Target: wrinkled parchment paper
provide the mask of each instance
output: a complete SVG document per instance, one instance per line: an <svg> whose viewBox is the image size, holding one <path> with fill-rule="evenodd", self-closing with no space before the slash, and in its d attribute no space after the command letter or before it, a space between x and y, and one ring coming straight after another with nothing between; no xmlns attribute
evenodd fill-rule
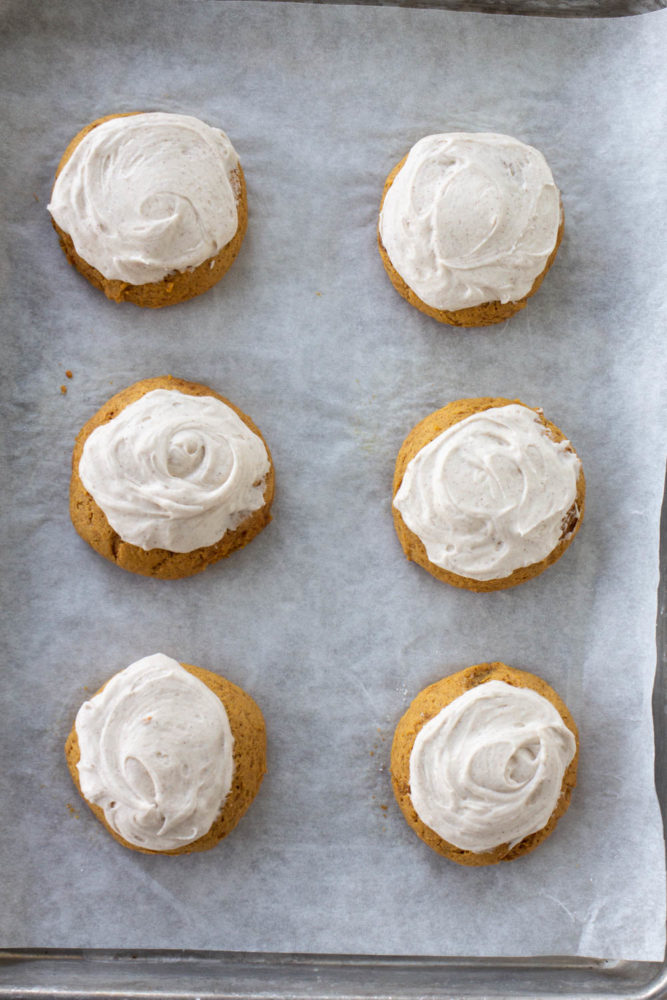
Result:
<svg viewBox="0 0 667 1000"><path fill-rule="evenodd" d="M2 944L13 946L177 948L454 955L569 955L659 960L664 949L664 847L654 784L650 698L654 669L659 506L663 479L666 179L665 121L667 14L594 22L387 9L232 2L21 2L3 5L5 210L3 250L5 488L2 774ZM250 546L198 578L169 583L134 577L101 560L73 533L66 505L74 434L111 393L140 378L163 373L205 382L232 399L258 423L273 450L279 484L274 521ZM156 312L108 302L65 263L46 210L54 169L68 141L84 124L105 113L135 109L192 113L230 133L246 171L252 220L240 257L218 287L186 305ZM118 669L156 650L222 673L251 692L266 714L270 773L240 828L214 851L181 858L143 856L118 846L78 798L65 767L63 744L80 702ZM540 850L510 865L464 870L435 855L408 829L392 798L387 764L394 725L420 688L468 664L496 659L539 673L561 693L579 724L582 744L579 784L570 811ZM458 397L502 394L539 406L570 437L584 462L589 490L584 528L562 560L541 577L515 590L480 596L446 587L403 558L389 516L393 462L406 432L428 412ZM498 327L468 332L445 328L411 309L390 287L375 246L376 212L388 171L421 135L447 130L489 130L513 134L544 151L564 196L566 235L552 271L524 312Z"/></svg>

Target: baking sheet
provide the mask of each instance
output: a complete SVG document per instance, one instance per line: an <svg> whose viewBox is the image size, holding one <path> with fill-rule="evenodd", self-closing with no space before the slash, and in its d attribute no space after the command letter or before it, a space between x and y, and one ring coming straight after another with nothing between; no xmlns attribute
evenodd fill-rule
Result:
<svg viewBox="0 0 667 1000"><path fill-rule="evenodd" d="M653 782L650 696L653 677L659 510L663 479L665 263L665 14L620 21L537 21L470 14L252 3L114 3L6 3L3 145L7 169L4 259L6 485L11 501L5 526L2 802L3 942L7 947L176 948L431 955L573 955L657 961L664 952L664 844ZM270 442L279 479L274 523L246 549L198 578L170 583L131 577L96 556L74 533L67 514L68 465L75 433L109 395L138 378L168 372L209 384L248 411ZM189 304L155 312L109 303L66 265L45 210L55 165L72 134L101 113L151 108L194 114L229 131L247 173L251 218L248 236L233 270L215 289ZM155 650L222 672L252 693L266 714L270 771L251 811L225 843L208 854L177 858L145 857L117 846L76 797L61 747L80 702L117 669ZM393 727L417 690L446 673L492 658L539 673L563 695L579 725L583 744L579 783L569 814L539 851L509 865L470 871L430 853L406 826L391 795L387 764ZM504 394L538 406L570 436L584 462L588 485L585 525L569 552L543 576L515 590L481 596L445 587L403 559L390 519L392 465L404 435L422 415L454 398ZM442 130L497 130L519 136L544 151L564 195L566 235L551 275L523 313L494 329L464 332L446 329L409 308L390 287L375 247L376 214L384 177L419 136Z"/></svg>
<svg viewBox="0 0 667 1000"><path fill-rule="evenodd" d="M633 16L662 9L667 5L667 0L323 0L326 3L336 3L409 7L429 9L445 9L457 11L471 11L498 14L514 14L559 17L614 17ZM312 3L322 2L322 0L294 0L295 2ZM265 2L284 2L284 0L265 0Z"/></svg>

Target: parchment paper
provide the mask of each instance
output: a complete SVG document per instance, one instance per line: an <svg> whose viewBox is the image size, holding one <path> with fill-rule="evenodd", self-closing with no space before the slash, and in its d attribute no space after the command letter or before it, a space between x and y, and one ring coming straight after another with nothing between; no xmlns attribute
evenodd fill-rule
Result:
<svg viewBox="0 0 667 1000"><path fill-rule="evenodd" d="M11 946L177 948L453 955L578 955L655 960L664 954L664 844L654 785L650 698L654 669L659 506L663 482L666 172L665 116L667 13L613 21L565 21L393 9L238 3L21 2L3 5L5 160L3 421L6 432L3 667L2 782L2 943ZM140 378L167 372L210 384L252 416L271 444L279 480L274 522L250 546L198 578L170 583L133 577L101 559L74 534L67 505L70 454L76 432L111 393ZM227 130L239 152L248 182L251 222L240 257L218 287L186 305L156 312L108 302L65 263L46 210L54 169L68 141L85 123L105 113L137 108L192 113ZM213 852L180 858L141 856L117 845L78 798L66 770L62 746L80 703L108 677L137 658L157 650L222 673L251 692L266 714L270 773L240 828ZM510 865L464 870L432 853L407 827L393 800L387 768L394 724L420 688L464 666L493 658L536 672L560 691L580 726L582 745L579 783L570 811L540 850ZM428 412L458 397L503 394L538 406L569 435L584 462L589 490L584 528L562 560L538 579L508 592L479 595L444 586L404 559L393 530L389 501L394 460L405 433ZM524 312L498 327L469 332L447 329L414 311L391 289L375 246L376 213L385 175L419 137L446 130L493 130L515 135L544 151L564 196L566 235L552 271Z"/></svg>

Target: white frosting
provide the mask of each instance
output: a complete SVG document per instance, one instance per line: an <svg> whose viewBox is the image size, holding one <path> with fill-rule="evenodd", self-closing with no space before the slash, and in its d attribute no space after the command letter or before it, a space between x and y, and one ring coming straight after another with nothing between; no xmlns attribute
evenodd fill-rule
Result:
<svg viewBox="0 0 667 1000"><path fill-rule="evenodd" d="M567 516L575 504L581 463L567 441L555 442L535 412L524 405L512 404L478 412L449 427L422 448L408 464L393 503L407 527L423 541L429 561L455 574L480 581L505 578L518 568L535 564L545 558L566 534Z"/></svg>
<svg viewBox="0 0 667 1000"><path fill-rule="evenodd" d="M102 808L108 825L129 843L149 850L166 851L188 845L208 832L220 812L231 787L233 772L233 738L226 710L219 698L201 681L187 671L176 661L158 653L137 661L113 677L100 692L82 705L74 722L81 754L78 768L81 791L88 801Z"/></svg>
<svg viewBox="0 0 667 1000"><path fill-rule="evenodd" d="M58 226L72 238L77 254L107 278L137 284L159 281L172 272L192 269L219 252L235 235L238 225L236 199L230 178L239 158L225 133L189 116L160 113L147 113L111 119L93 128L76 147L56 179L48 209Z"/></svg>
<svg viewBox="0 0 667 1000"><path fill-rule="evenodd" d="M146 550L157 548L183 553L216 543L229 530L234 530L250 513L263 507L265 480L271 466L265 444L230 407L215 397L187 395L176 390L154 389L124 408L112 420L96 428L86 440L79 465L79 478L122 540Z"/></svg>
<svg viewBox="0 0 667 1000"><path fill-rule="evenodd" d="M427 136L415 144L386 194L380 216L379 229L382 242L395 270L424 303L436 309L453 311L495 301L503 303L518 301L528 294L555 247L561 218L560 198L549 167L541 152L510 137L491 133L452 133Z"/></svg>
<svg viewBox="0 0 667 1000"><path fill-rule="evenodd" d="M410 758L410 797L421 821L446 841L461 849L481 853L505 843L514 845L546 825L559 799L564 774L576 751L575 739L556 709L546 698L529 688L517 688L500 681L493 680L472 688L445 707L418 732Z"/></svg>

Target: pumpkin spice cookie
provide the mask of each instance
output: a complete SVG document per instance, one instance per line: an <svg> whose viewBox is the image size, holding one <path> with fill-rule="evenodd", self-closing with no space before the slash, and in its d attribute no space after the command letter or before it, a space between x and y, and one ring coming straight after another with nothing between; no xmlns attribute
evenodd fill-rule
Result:
<svg viewBox="0 0 667 1000"><path fill-rule="evenodd" d="M539 286L553 262L562 237L564 220L560 195L547 162L539 151L509 136L490 133L446 133L423 137L389 174L383 192L378 229L378 245L385 268L394 287L412 306L441 322L458 327L485 326L505 320L523 308Z"/></svg>
<svg viewBox="0 0 667 1000"><path fill-rule="evenodd" d="M74 783L91 810L120 844L143 853L176 855L206 850L218 844L236 825L255 798L266 770L266 739L263 715L249 694L221 676L192 665L181 664L161 653L140 659L110 679L94 697L82 704L65 745L67 764Z"/></svg>
<svg viewBox="0 0 667 1000"><path fill-rule="evenodd" d="M127 571L168 580L194 575L250 542L271 520L270 510L274 494L274 471L269 448L252 420L230 402L209 387L166 375L137 382L113 396L81 430L74 446L70 492L70 513L76 532L100 554Z"/></svg>
<svg viewBox="0 0 667 1000"><path fill-rule="evenodd" d="M461 588L481 592L509 588L533 578L557 561L574 539L584 515L585 483L581 462L563 433L545 418L541 410L511 399L483 397L455 401L427 416L411 430L400 449L395 467L392 511L397 534L407 558L417 563L439 580Z"/></svg>
<svg viewBox="0 0 667 1000"><path fill-rule="evenodd" d="M535 675L496 662L475 665L436 682L419 693L397 725L392 746L391 767L393 790L407 823L427 845L440 854L464 866L482 866L515 859L533 850L552 833L560 817L567 811L576 781L579 747L577 728L565 704L551 687Z"/></svg>
<svg viewBox="0 0 667 1000"><path fill-rule="evenodd" d="M155 308L179 303L207 291L226 273L238 253L247 227L247 202L245 180L238 156L225 133L187 115L137 112L104 116L82 129L68 145L57 170L49 210L64 253L71 264L110 299Z"/></svg>

